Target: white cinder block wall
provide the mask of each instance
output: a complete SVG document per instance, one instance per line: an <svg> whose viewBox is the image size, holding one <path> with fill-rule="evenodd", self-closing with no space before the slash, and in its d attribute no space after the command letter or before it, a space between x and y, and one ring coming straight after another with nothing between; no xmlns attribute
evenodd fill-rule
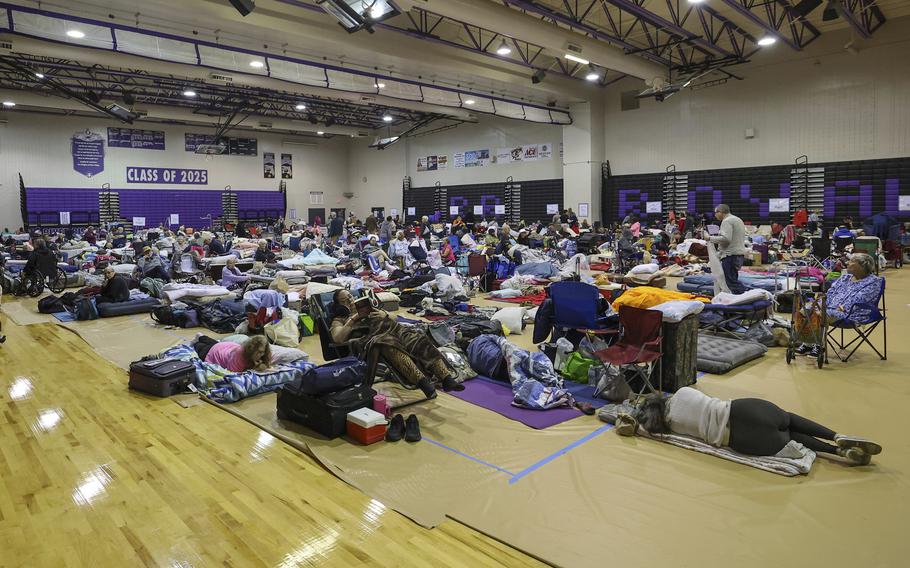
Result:
<svg viewBox="0 0 910 568"><path fill-rule="evenodd" d="M807 155L811 163L910 156L910 22L890 22L877 33L873 42L853 56L842 48L849 38L845 31L827 41L821 54L791 53L786 63L763 65L761 59L731 71L745 76L743 81L730 80L727 84L695 91L685 90L661 103L645 98L639 110L620 111L620 91L635 88L627 83L607 93L604 125L606 136L605 159L609 160L614 174L662 172L671 162L680 170L724 168L792 163L797 156ZM755 139L745 139L744 130L755 128ZM779 44L772 49L787 50L786 46Z"/></svg>
<svg viewBox="0 0 910 568"><path fill-rule="evenodd" d="M306 216L310 191L324 191L326 208L339 199L348 186L347 139L339 137L320 141L314 146L285 145L281 142L294 137L264 132L241 131L231 132L229 136L258 138L258 156L201 156L184 150L184 132L211 133L214 128L208 127L136 123L133 128L166 131L166 150L143 150L105 147L105 170L90 179L73 170L70 140L75 132L87 129L106 135L108 126L124 126L117 122L105 119L69 118L29 113L5 111L0 114L8 122L0 124L0 227L18 228L22 223L19 202L18 172L22 173L26 185L32 187L62 187L99 188L106 182L113 188L202 189L221 190L228 184L235 190L277 190L280 180L263 178L263 152L273 152L278 162L282 153L290 153L293 157L294 178L287 181L289 208L296 208L300 216ZM209 185L127 184L126 179L126 166L208 169Z"/></svg>
<svg viewBox="0 0 910 568"><path fill-rule="evenodd" d="M347 202L349 208L362 217L375 207L384 207L387 214L394 208L400 210L402 205L401 187L403 177L410 174L413 188L433 186L437 181L446 185L504 182L509 175L516 181L563 178L563 165L559 155L559 146L562 141L562 127L491 117L483 117L477 124L463 124L455 128L429 135L406 139L381 151L368 148L370 141L352 138L349 143L349 157L350 169L348 190L356 195ZM456 169L453 162L453 153L488 148L493 153L499 148L550 142L553 146L553 156L548 160ZM448 155L447 170L417 172L417 158L432 155Z"/></svg>

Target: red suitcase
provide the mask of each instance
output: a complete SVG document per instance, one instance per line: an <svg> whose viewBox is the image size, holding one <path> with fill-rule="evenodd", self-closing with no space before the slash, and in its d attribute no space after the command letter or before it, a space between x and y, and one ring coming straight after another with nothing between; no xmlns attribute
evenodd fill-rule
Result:
<svg viewBox="0 0 910 568"><path fill-rule="evenodd" d="M134 362L130 364L129 381L129 388L161 397L166 397L185 392L188 386L194 382L196 368L191 362L169 359L154 359Z"/></svg>

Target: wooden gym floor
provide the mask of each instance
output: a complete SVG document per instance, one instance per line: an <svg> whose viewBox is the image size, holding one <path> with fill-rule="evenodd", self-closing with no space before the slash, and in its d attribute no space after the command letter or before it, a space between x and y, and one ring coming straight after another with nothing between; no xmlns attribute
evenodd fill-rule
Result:
<svg viewBox="0 0 910 568"><path fill-rule="evenodd" d="M120 566L395 566L541 566L540 562L452 520L428 531L339 480L308 457L244 421L203 402L186 409L174 402L128 392L125 372L98 356L81 338L60 326L49 324L19 326L0 313L7 342L0 347L0 567ZM705 391L722 396L764 396L832 426L844 425L848 432L872 437L882 442L886 450L868 468L846 468L823 462L806 478L787 480L760 472L750 487L728 487L731 496L745 492L758 500L752 505L761 511L761 486L791 488L789 513L800 515L802 530L778 536L791 543L792 557L773 560L780 566L813 566L823 556L825 566L855 565L858 557L867 558L866 566L903 566L910 548L906 539L895 538L907 521L910 413L910 384L907 380L910 270L888 272L889 361L881 362L867 350L845 365L835 360L821 372L804 360L787 367L779 348L741 373L699 380ZM751 534L768 536L767 518L756 514L755 526L731 526L727 534L705 535L705 550L680 550L679 565L730 565L709 552L714 538L732 545ZM687 521L652 518L656 525L634 526L641 518L610 519L626 530L673 531L672 524ZM654 456L639 453L640 467L656 472L667 451L655 449ZM610 563L609 545L589 543L591 553ZM715 458L697 460L702 476L712 476ZM764 566L767 558L738 557L737 566ZM839 528L852 526L865 538L855 542ZM313 337L301 346L311 354L319 352ZM522 347L530 347L530 333L513 338ZM598 471L605 491L610 487L610 472ZM673 474L662 474L661 484L673 486ZM667 502L665 515L679 508ZM624 442L605 437L604 445ZM831 553L844 545L843 555Z"/></svg>

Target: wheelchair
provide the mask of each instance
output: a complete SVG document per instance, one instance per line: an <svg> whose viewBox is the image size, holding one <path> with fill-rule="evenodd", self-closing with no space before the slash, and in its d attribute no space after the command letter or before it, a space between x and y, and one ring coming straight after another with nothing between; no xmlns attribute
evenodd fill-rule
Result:
<svg viewBox="0 0 910 568"><path fill-rule="evenodd" d="M14 295L19 296L39 297L44 291L46 286L52 293L57 294L62 293L66 286L66 274L60 267L56 267L54 273L50 276L42 274L39 270L29 271L27 274L24 270L16 280L15 287L13 291Z"/></svg>

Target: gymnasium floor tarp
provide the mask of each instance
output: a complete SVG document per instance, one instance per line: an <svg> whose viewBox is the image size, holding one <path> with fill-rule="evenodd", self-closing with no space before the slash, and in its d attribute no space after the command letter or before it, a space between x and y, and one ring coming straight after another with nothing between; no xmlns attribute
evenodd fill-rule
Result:
<svg viewBox="0 0 910 568"><path fill-rule="evenodd" d="M723 376L705 376L698 380L701 391L724 398L760 397L844 432L870 436L881 442L886 450L869 467L851 468L820 458L808 476L786 478L650 440L621 438L593 417L581 417L539 432L443 393L435 401L408 408L420 417L425 440L414 445L403 442L361 447L344 440L324 441L301 428L287 427L274 419L275 394L268 394L225 407L314 456L339 478L427 527L449 517L534 556L560 566L600 566L606 563L649 567L674 559L674 566L761 566L770 558L783 565L843 566L848 558L870 566L890 566L910 552L903 528L910 488L910 442L905 433L910 430L910 385L905 376L910 348L900 335L910 322L910 311L902 297L909 289L900 273L890 291L892 341L889 361L881 361L864 351L848 364L833 361L821 371L802 358L787 366L781 349L772 349L767 357ZM18 322L55 323L77 332L105 358L124 368L129 361L194 335L196 330L166 330L152 326L146 315L60 324L54 318L28 311L33 302L5 302L2 310ZM318 340L307 338L301 348L317 353ZM527 348L528 334L510 339Z"/></svg>

